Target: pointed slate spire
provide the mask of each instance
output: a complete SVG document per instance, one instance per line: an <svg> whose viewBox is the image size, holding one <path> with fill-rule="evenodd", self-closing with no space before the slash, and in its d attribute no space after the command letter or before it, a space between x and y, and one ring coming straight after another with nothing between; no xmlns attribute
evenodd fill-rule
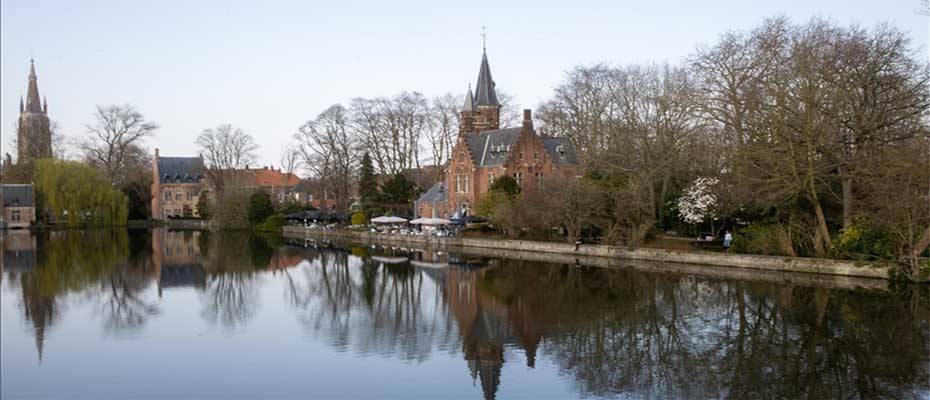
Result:
<svg viewBox="0 0 930 400"><path fill-rule="evenodd" d="M19 112L22 113L24 110L24 104L22 96L20 96L19 108Z"/></svg>
<svg viewBox="0 0 930 400"><path fill-rule="evenodd" d="M462 111L465 112L470 112L474 111L474 100L473 93L471 87L471 85L469 84L467 93Z"/></svg>
<svg viewBox="0 0 930 400"><path fill-rule="evenodd" d="M26 111L32 113L41 113L42 109L39 96L36 72L35 74L34 60L30 59L30 69L29 80L26 99Z"/></svg>
<svg viewBox="0 0 930 400"><path fill-rule="evenodd" d="M44 95L43 98L43 113L47 114L48 111L47 106L47 99Z"/></svg>
<svg viewBox="0 0 930 400"><path fill-rule="evenodd" d="M475 100L477 106L500 106L496 94L495 87L495 83L492 78L487 58L486 51L483 51L481 64L477 82Z"/></svg>

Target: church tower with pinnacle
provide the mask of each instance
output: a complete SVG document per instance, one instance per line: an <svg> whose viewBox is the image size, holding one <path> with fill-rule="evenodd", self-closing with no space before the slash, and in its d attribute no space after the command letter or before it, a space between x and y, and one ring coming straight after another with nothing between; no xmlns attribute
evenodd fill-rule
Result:
<svg viewBox="0 0 930 400"><path fill-rule="evenodd" d="M496 84L492 78L485 46L483 46L483 52L476 86L474 94L469 86L464 105L460 115L460 135L490 130L499 129L500 125L500 113L501 105L497 97L495 88Z"/></svg>
<svg viewBox="0 0 930 400"><path fill-rule="evenodd" d="M47 113L47 102L41 103L39 94L34 62L30 59L30 66L29 79L25 104L20 98L20 116L17 127L17 163L22 164L38 158L49 158L53 156L51 142L50 122Z"/></svg>

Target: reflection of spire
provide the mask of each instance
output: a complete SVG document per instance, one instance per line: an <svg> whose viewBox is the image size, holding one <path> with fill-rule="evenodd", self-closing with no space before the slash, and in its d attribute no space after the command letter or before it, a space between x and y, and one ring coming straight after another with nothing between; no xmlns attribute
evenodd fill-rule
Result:
<svg viewBox="0 0 930 400"><path fill-rule="evenodd" d="M35 279L35 274L23 274L21 280L25 315L27 319L32 322L34 330L36 346L39 362L41 363L43 356L45 331L47 326L54 320L55 314L55 302L54 298L49 298L40 294Z"/></svg>
<svg viewBox="0 0 930 400"><path fill-rule="evenodd" d="M45 326L37 326L35 330L35 339L38 356L38 361L40 365L42 363L44 342L44 336Z"/></svg>

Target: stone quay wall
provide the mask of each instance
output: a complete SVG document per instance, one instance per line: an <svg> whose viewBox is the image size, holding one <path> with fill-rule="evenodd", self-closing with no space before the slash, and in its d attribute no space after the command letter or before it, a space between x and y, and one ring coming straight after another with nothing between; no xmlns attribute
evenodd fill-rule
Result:
<svg viewBox="0 0 930 400"><path fill-rule="evenodd" d="M433 247L456 247L510 251L563 255L567 256L649 261L664 263L686 264L797 273L819 274L887 280L892 277L890 267L865 264L842 260L719 253L702 251L686 251L646 248L630 249L616 246L583 244L576 250L574 244L564 243L516 240L451 237L410 236L341 229L325 230L290 226L284 228L284 236L292 238L312 238L317 237L342 239L351 241L384 243Z"/></svg>

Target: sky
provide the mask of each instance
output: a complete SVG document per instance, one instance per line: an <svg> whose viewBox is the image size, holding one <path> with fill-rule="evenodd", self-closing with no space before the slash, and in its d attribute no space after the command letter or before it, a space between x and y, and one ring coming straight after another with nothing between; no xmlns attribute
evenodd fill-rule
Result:
<svg viewBox="0 0 930 400"><path fill-rule="evenodd" d="M159 149L162 155L196 155L194 140L202 130L229 122L257 139L260 165L279 165L281 148L290 142L298 127L335 103L346 103L354 97L389 96L407 90L434 96L449 92L462 94L476 80L481 55L482 25L487 28L487 52L496 86L514 96L518 108L534 108L549 96L569 70L579 65L681 62L701 44L712 44L725 31L752 29L768 17L786 16L799 23L820 16L841 25L889 23L911 34L914 48L927 60L929 28L928 17L916 14L921 0L806 0L758 1L735 0L647 1L419 1L79 1L1 0L0 5L0 128L2 152L16 153L11 147L20 96L25 96L30 56L35 58L40 94L48 98L49 115L69 138L85 137L96 105L131 104L161 127L145 146Z"/></svg>

